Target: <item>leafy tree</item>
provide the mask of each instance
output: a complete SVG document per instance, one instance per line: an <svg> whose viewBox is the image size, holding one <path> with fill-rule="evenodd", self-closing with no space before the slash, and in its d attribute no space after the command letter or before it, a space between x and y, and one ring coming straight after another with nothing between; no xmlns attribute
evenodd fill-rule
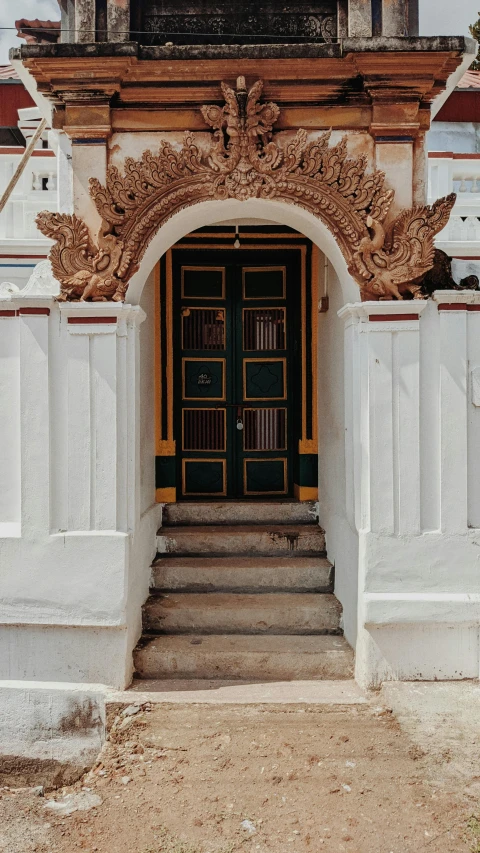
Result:
<svg viewBox="0 0 480 853"><path fill-rule="evenodd" d="M470 30L471 34L476 41L479 45L479 47L476 58L474 62L470 67L471 70L480 70L480 11L479 13L479 17L476 23L470 26Z"/></svg>

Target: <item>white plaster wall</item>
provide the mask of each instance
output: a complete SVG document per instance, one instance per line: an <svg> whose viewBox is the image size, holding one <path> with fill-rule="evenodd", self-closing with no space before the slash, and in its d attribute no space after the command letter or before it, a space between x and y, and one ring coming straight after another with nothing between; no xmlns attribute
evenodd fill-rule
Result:
<svg viewBox="0 0 480 853"><path fill-rule="evenodd" d="M40 255L43 253L47 254L45 243L35 246L32 250L30 244L27 250L24 244L20 246L16 240L13 245L7 240L0 241L0 250L11 253L12 249L20 254L17 262L9 263L0 263L0 285L5 282L13 284L20 290L24 288L28 281L37 263L24 262L20 255L27 251L34 251Z"/></svg>
<svg viewBox="0 0 480 853"><path fill-rule="evenodd" d="M356 678L364 685L375 686L385 679L434 679L479 678L480 572L478 533L480 498L477 482L479 429L472 371L480 371L478 295L442 291L432 301L412 303L411 311L420 314L420 320L393 316L405 311L405 303L365 303L341 311L358 319L345 330L351 341L353 387L359 388L353 411L354 434L354 470L361 473L355 491L357 525L359 532L359 627L356 650ZM449 309L440 311L435 301L446 302ZM475 310L467 311L465 303L471 304ZM377 313L379 322L370 320Z"/></svg>
<svg viewBox="0 0 480 853"><path fill-rule="evenodd" d="M327 274L331 309L319 318L320 520L327 532L328 553L336 568L336 591L344 607L346 637L355 644L355 617L358 613L357 678L369 686L387 678L441 678L478 677L480 606L480 494L479 483L480 406L474 380L480 370L480 311L466 312L463 302L477 306L475 293L441 294L441 299L463 301L458 310L439 312L435 301L414 303L421 320L371 322L368 314L392 315L405 313L405 303L364 303L348 308L341 320L348 318L346 336L336 310L359 297L332 235L310 215L294 206L265 200L205 202L171 218L153 240L127 294L145 308L114 304L57 304L47 297L2 299L2 309L41 308L41 314L7 317L0 380L12 419L0 417L6 445L12 450L7 468L13 502L7 504L0 540L3 592L0 608L0 678L97 682L123 687L132 678L132 649L141 633L141 607L146 597L161 507L153 503L154 420L153 411L153 290L150 273L162 252L191 230L222 219L257 218L290 225L310 237L332 260ZM101 315L116 322L69 324L69 318L97 318Z"/></svg>
<svg viewBox="0 0 480 853"><path fill-rule="evenodd" d="M344 303L345 298L333 266L329 263L326 271L329 300L329 311L319 314L318 332L318 408L319 442L319 524L325 529L328 559L335 565L335 592L342 604L345 636L353 647L356 643L357 627L358 574L358 535L353 519L347 518L347 486L346 465L351 465L351 459L346 460L345 423L345 397L344 328L336 313ZM323 293L325 269L321 263L321 279L319 293ZM352 282L352 299L356 296L354 283Z"/></svg>
<svg viewBox="0 0 480 853"><path fill-rule="evenodd" d="M427 134L427 151L450 151L454 153L478 153L480 149L480 124L472 122L455 122L433 121L430 129Z"/></svg>
<svg viewBox="0 0 480 853"><path fill-rule="evenodd" d="M2 485L0 489L0 531L4 525L20 525L20 349L19 326L8 317L2 317L0 321L0 399L2 403L0 407L0 469L2 473Z"/></svg>
<svg viewBox="0 0 480 853"><path fill-rule="evenodd" d="M155 337L155 315L154 296L155 276L152 270L147 280L141 296L140 305L147 317L140 327L140 423L141 485L141 513L145 512L155 502L155 424L154 409L155 387L154 353Z"/></svg>
<svg viewBox="0 0 480 853"><path fill-rule="evenodd" d="M146 316L140 327L139 338L139 372L138 381L139 395L138 399L139 415L139 504L140 516L132 538L129 565L127 609L127 653L128 681L132 674L132 651L141 635L142 630L141 609L149 593L151 565L156 553L156 535L162 521L162 505L155 503L155 418L154 405L155 383L154 356L155 330L154 291L156 273L152 270L146 281L142 292L140 304Z"/></svg>
<svg viewBox="0 0 480 853"><path fill-rule="evenodd" d="M132 649L140 633L141 606L148 593L149 574L161 508L153 504L153 474L143 492L151 495L142 502L141 478L139 325L143 316L141 309L112 304L57 305L50 297L2 299L2 309L11 315L2 319L5 329L0 346L0 381L3 394L0 445L7 455L5 488L0 531L0 564L2 568L2 597L0 605L0 679L102 682L122 687L132 678ZM72 313L74 320L114 316L113 322L69 324Z"/></svg>
<svg viewBox="0 0 480 853"><path fill-rule="evenodd" d="M106 732L105 695L100 685L67 683L60 685L53 683L38 684L25 680L21 681L5 681L0 684L0 753L1 757L0 776L2 784L16 786L41 784L47 787L56 787L73 783L94 763L104 743Z"/></svg>

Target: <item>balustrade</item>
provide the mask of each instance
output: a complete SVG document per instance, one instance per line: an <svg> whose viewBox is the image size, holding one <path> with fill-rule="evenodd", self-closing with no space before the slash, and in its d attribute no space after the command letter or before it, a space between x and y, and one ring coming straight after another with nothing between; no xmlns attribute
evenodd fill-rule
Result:
<svg viewBox="0 0 480 853"><path fill-rule="evenodd" d="M41 240L43 244L48 242L38 230L35 221L36 215L42 210L47 209L53 211L58 210L56 160L51 150L45 148L45 154L40 148L30 160L16 187L13 191L0 217L0 241L15 240L16 245L21 240ZM20 148L17 153L0 153L0 194L4 190L15 171L24 151Z"/></svg>
<svg viewBox="0 0 480 853"><path fill-rule="evenodd" d="M431 205L439 197L454 192L458 195L448 225L437 237L436 246L453 256L480 257L480 154L458 154L450 152L430 152L428 164L428 200Z"/></svg>

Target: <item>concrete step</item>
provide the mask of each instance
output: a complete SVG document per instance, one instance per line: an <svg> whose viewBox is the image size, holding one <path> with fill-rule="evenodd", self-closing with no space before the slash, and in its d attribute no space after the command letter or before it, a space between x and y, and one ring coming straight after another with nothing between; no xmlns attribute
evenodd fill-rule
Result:
<svg viewBox="0 0 480 853"><path fill-rule="evenodd" d="M163 527L158 531L157 540L158 553L219 556L224 554L239 555L278 556L291 555L306 556L314 554L325 557L325 540L324 531L316 524L290 525L273 525L191 526Z"/></svg>
<svg viewBox="0 0 480 853"><path fill-rule="evenodd" d="M164 526L211 525L227 524L231 525L260 524L310 524L315 521L315 502L284 501L272 502L237 501L239 502L195 502L168 504L164 507L163 520Z"/></svg>
<svg viewBox="0 0 480 853"><path fill-rule="evenodd" d="M320 592L331 592L333 567L326 558L316 557L298 557L293 555L281 557L172 557L164 556L156 560L152 567L152 588L161 591L208 592L217 591L244 592L289 591Z"/></svg>
<svg viewBox="0 0 480 853"><path fill-rule="evenodd" d="M222 635L198 636L144 637L134 653L134 662L137 675L143 679L214 679L268 681L286 681L308 679L348 679L353 677L353 651L342 636L226 636Z"/></svg>
<svg viewBox="0 0 480 853"><path fill-rule="evenodd" d="M144 631L154 633L245 634L314 634L339 633L341 606L335 596L329 594L299 593L271 593L253 594L221 593L170 593L150 597L144 606L143 615Z"/></svg>

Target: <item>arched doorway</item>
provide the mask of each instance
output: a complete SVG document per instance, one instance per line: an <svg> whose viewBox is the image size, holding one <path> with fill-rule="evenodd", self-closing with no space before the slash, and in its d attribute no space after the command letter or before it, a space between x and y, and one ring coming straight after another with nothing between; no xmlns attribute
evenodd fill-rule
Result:
<svg viewBox="0 0 480 853"><path fill-rule="evenodd" d="M147 246L138 272L131 278L125 301L143 306L148 318L155 312L156 319L149 338L155 338L155 377L148 395L149 414L143 416L152 418L152 396L155 402L155 496L159 503L187 499L238 497L253 499L265 497L318 500L318 323L320 303L329 287L339 308L359 295L339 247L329 229L309 211L288 202L253 198L242 201L230 199L202 202L182 210L162 225ZM267 300L259 307L279 309L279 316L288 314L286 348L279 352L247 349L240 349L243 317L251 317L258 301L243 298L243 271L253 267L286 278L285 298ZM182 348L183 328L188 334L189 318L180 316L183 309L193 311L194 318L202 316L200 309L209 310L214 303L224 320L213 319L213 324L236 326L236 334L225 342L234 349L217 351ZM271 363L281 382L288 380L270 405L268 388L263 400L249 400L242 390L246 371L255 371L255 359ZM182 268L188 276L202 275L202 266L208 267L219 279L217 298L191 298L182 288ZM209 434L208 445L199 455L198 442L184 447L183 434L185 418L196 419L199 431L203 427L200 418L213 418L218 427ZM243 414L247 408L250 429L255 418L260 429L265 417L277 435L267 436L267 449L249 452L246 430L237 430L237 424L245 426ZM322 326L338 325L335 347L339 364L342 357L342 330L333 309L323 315ZM195 376L199 399L182 399L185 367ZM260 486L251 479L262 467L270 476ZM187 483L187 473L195 470L205 476L203 481ZM214 394L213 382L225 379L225 394ZM220 375L212 378L212 384L198 386L198 382L208 381L212 366ZM236 227L240 225L240 248L235 248ZM225 293L220 280L229 268ZM150 295L143 290L151 273ZM222 450L214 449L209 444L221 440ZM249 459L260 459L264 465L259 467ZM198 358L207 360L200 371ZM290 434L282 435L282 421ZM326 368L326 358L321 357L323 373ZM205 314L207 325L211 325L210 314ZM216 482L205 485L205 477ZM232 285L237 275L239 287ZM142 328L144 336L150 320ZM273 315L265 315L266 324Z"/></svg>
<svg viewBox="0 0 480 853"><path fill-rule="evenodd" d="M335 254L334 240L316 220L312 225L299 209L291 205L259 200L240 202L226 200L217 204L207 203L183 211L163 226L154 237L133 284L146 317L140 329L141 420L142 490L145 513L151 500L153 485L151 478L152 454L156 455L157 477L160 467L165 469L155 483L157 500L164 504L163 520L168 522L161 535L178 541L179 531L188 516L191 526L200 525L203 518L215 519L221 530L217 535L226 541L230 533L221 525L235 512L237 525L251 503L258 505L257 524L269 503L278 503L278 518L289 520L293 499L302 510L302 524L305 530L316 524L316 536L322 535L317 522L328 532L328 560L335 563L337 596L343 605L347 640L354 645L356 631L357 577L357 536L345 516L345 458L343 420L343 325L336 312L348 301L354 301L357 292L346 271L342 283L335 267L318 244ZM305 265L314 284L304 305L311 336L310 364L318 366L312 389L316 397L315 410L317 416L307 439L311 444L300 445L301 434L296 432L293 450L297 458L292 465L311 462L315 478L313 487L293 481L293 486L303 486L302 492L293 488L291 495L244 496L244 509L240 512L235 495L182 495L184 459L217 459L223 455L205 451L203 458L196 450L182 454L182 413L179 399L182 389L182 360L201 357L218 359L224 357L224 351L206 350L200 354L181 350L184 319L181 308L225 310L227 300L190 299L197 284L190 279L182 300L182 268L209 266L215 270L234 261L242 267L258 264L246 260L250 254L260 253L269 266L279 266L278 260L282 252L293 252L301 268L301 246L304 251ZM160 394L157 378L162 369L159 364L162 336L168 329L168 322L171 328L173 361L163 365L162 382L172 383L172 401L177 394L177 418L172 404L171 433L168 432L168 395L164 387ZM218 542L212 542L210 529L200 532L205 544L209 540L215 566L229 555L219 557ZM163 432L160 441L155 437L152 400L157 399L156 427L163 421ZM147 609L146 635L153 625L154 607ZM146 650L135 660L143 673L141 658L153 655L152 648L142 645ZM152 350L158 343L157 368L152 368ZM330 309L319 313L325 294L329 297ZM237 294L243 294L242 272L236 283ZM239 225L240 249L234 247L236 226ZM301 416L302 397L300 376L297 399ZM222 295L222 276L218 273L218 288L215 297ZM293 363L302 366L302 355L293 353ZM193 582L196 588L201 582L200 566ZM316 239L315 244L304 235L307 228ZM160 324L162 303L165 309L163 332ZM178 553L172 551L171 560L180 565ZM214 400L211 407L215 411L224 407ZM175 234L176 241L171 246L167 233ZM164 570L159 566L156 577L164 579ZM231 431L236 433L236 406ZM232 499L233 507L225 508L226 497ZM196 536L190 526L187 536ZM207 331L214 340L217 332ZM218 585L209 591L218 594ZM188 401L188 409L198 408ZM175 520L175 530L170 525L170 519ZM201 400L198 409L207 408ZM240 355L249 359L248 350ZM182 643L177 637L171 645ZM153 266L148 273L146 261ZM318 516L314 509L318 498ZM235 553L235 562L243 559ZM251 215L245 216L246 207Z"/></svg>

